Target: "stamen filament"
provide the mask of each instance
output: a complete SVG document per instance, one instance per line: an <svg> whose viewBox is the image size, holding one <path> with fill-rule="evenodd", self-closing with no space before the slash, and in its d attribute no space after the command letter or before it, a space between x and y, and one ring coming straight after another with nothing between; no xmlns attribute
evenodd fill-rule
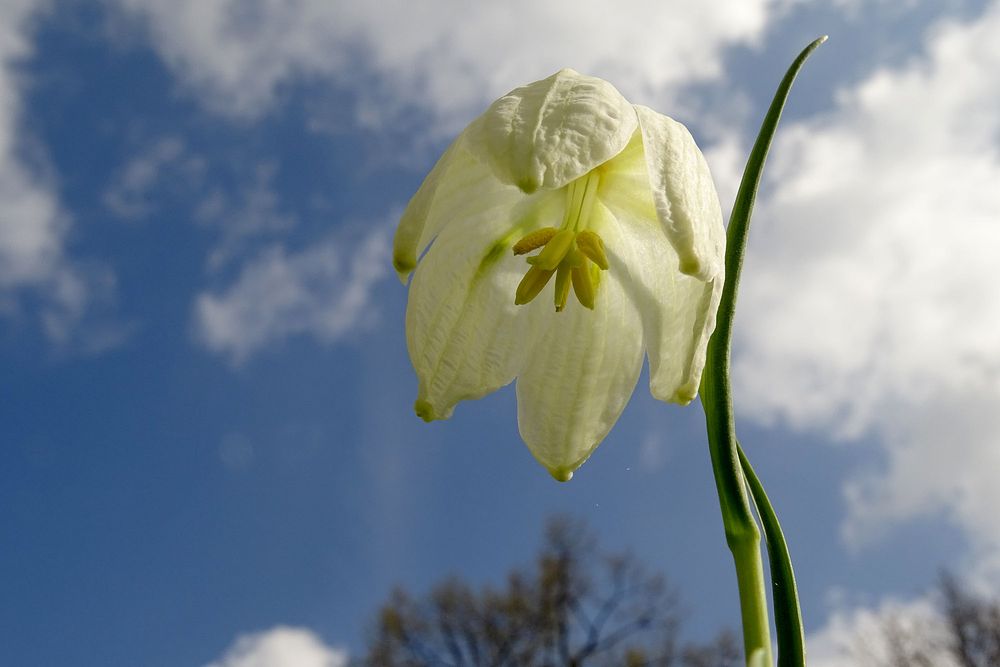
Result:
<svg viewBox="0 0 1000 667"><path fill-rule="evenodd" d="M577 229L581 215L583 202L585 198L587 187L581 182L580 178L571 183L572 188L571 199L566 214L566 218L564 222L564 228L573 230ZM589 180L589 174L585 179Z"/></svg>
<svg viewBox="0 0 1000 667"><path fill-rule="evenodd" d="M596 171L592 171L587 176L583 195L577 215L577 220L574 229L579 230L586 230L589 223L596 195L600 181L600 177Z"/></svg>
<svg viewBox="0 0 1000 667"><path fill-rule="evenodd" d="M553 227L540 228L526 234L511 247L515 255L523 255L541 247L541 253L526 258L529 268L516 289L515 304L522 305L534 300L555 273L556 277L554 296L555 311L560 312L565 309L571 288L583 307L594 310L596 302L596 293L602 270L608 270L609 264L603 241L597 233L589 229L597 204L597 194L600 184L600 173L593 171L565 185L565 205L562 224L558 230Z"/></svg>

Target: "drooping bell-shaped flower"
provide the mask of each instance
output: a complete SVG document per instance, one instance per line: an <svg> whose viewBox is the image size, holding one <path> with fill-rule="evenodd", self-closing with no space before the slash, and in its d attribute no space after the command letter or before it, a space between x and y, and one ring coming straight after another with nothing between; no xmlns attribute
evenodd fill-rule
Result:
<svg viewBox="0 0 1000 667"><path fill-rule="evenodd" d="M413 271L406 317L408 350L420 382L415 410L424 420L448 419L458 401L483 397L516 379L520 434L538 461L558 480L568 480L610 431L634 390L645 354L649 357L651 393L658 399L686 404L696 395L723 282L724 231L719 200L703 156L684 126L645 107L630 104L610 83L567 69L506 94L466 128L441 157L403 213L394 241L394 265L404 283Z"/></svg>

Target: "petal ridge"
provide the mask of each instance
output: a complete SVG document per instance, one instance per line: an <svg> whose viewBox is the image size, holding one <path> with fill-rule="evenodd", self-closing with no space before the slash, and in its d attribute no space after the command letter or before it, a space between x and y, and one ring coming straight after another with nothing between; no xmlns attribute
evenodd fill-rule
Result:
<svg viewBox="0 0 1000 667"><path fill-rule="evenodd" d="M709 281L723 269L725 231L722 220L721 205L706 161L690 133L681 123L641 105L636 106L646 159L650 189L660 222L680 259L679 269L682 273L694 276L703 281Z"/></svg>
<svg viewBox="0 0 1000 667"><path fill-rule="evenodd" d="M547 78L516 89L500 98L468 128L470 150L493 168L497 178L528 193L541 189L557 189L617 155L626 146L638 124L634 108L611 84L598 78L586 76L569 69L564 69Z"/></svg>
<svg viewBox="0 0 1000 667"><path fill-rule="evenodd" d="M443 219L434 220L437 224L428 225L431 211L439 190L446 181L460 151L465 134L463 131L448 147L425 178L405 208L395 233L393 243L393 265L401 282L406 284L412 271L416 268L418 256L447 221Z"/></svg>
<svg viewBox="0 0 1000 667"><path fill-rule="evenodd" d="M591 311L572 300L561 314L545 310L544 328L536 335L533 350L517 380L518 419L520 433L532 454L557 480L564 481L589 457L617 421L634 390L642 367L643 333L639 317L614 274L602 280L595 309Z"/></svg>

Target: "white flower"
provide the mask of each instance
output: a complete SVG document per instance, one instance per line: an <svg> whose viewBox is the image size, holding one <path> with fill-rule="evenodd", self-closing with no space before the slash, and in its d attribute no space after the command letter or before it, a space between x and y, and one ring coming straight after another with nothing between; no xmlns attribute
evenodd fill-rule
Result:
<svg viewBox="0 0 1000 667"><path fill-rule="evenodd" d="M420 382L415 410L425 420L449 418L458 401L483 397L516 379L520 433L533 454L557 480L567 481L608 433L631 396L640 373L644 350L650 361L650 390L657 399L688 404L696 395L723 282L724 231L718 198L704 158L684 126L647 108L627 102L610 83L567 69L504 95L463 131L439 160L405 210L394 239L394 264L403 282L415 268L406 315L408 349Z"/></svg>

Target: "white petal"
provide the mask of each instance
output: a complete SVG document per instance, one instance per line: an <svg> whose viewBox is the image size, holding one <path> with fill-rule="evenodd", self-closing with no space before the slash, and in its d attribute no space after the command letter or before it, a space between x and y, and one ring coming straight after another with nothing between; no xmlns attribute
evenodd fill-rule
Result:
<svg viewBox="0 0 1000 667"><path fill-rule="evenodd" d="M466 151L462 149L463 134L456 138L437 162L405 209L395 234L393 246L393 264L403 284L417 264L417 259L429 243L449 220L446 216L440 215L432 216L433 205L440 194L446 197L461 185L460 177L464 170L474 158Z"/></svg>
<svg viewBox="0 0 1000 667"><path fill-rule="evenodd" d="M680 258L680 271L707 281L723 271L724 244L725 236L719 199L706 162L690 134L682 124L638 104L636 110L642 135L651 192L660 222Z"/></svg>
<svg viewBox="0 0 1000 667"><path fill-rule="evenodd" d="M628 142L637 126L636 113L632 107L611 84L600 79L582 75L570 69L564 69L548 78L514 90L498 100L468 128L470 150L492 165L498 178L530 194L539 188L552 189L561 187L618 154Z"/></svg>
<svg viewBox="0 0 1000 667"><path fill-rule="evenodd" d="M521 435L534 456L557 480L564 481L585 461L614 425L632 394L641 369L643 337L639 315L624 293L618 278L609 272L602 272L595 310L586 310L572 296L562 314L551 311L552 288L548 287L538 298L548 306L543 319L545 326L540 336L532 341L532 353L517 382L518 414Z"/></svg>
<svg viewBox="0 0 1000 667"><path fill-rule="evenodd" d="M479 174L478 182L435 202L434 215L447 216L455 222L445 226L417 267L410 290L406 316L408 350L419 379L417 413L427 420L449 418L457 401L481 397L511 382L522 366L527 352L524 341L535 328L529 315L532 309L513 305L516 287L528 267L523 258L512 255L511 246L526 231L516 224L554 194L548 193L528 197L513 187L499 184L484 167ZM474 170L462 175L476 181Z"/></svg>
<svg viewBox="0 0 1000 667"><path fill-rule="evenodd" d="M640 312L650 367L650 391L657 399L684 404L690 402L697 393L705 361L705 350L708 339L715 327L716 313L721 295L723 277L721 273L707 283L679 272L679 257L657 221L650 205L644 205L650 214L644 216L638 213L645 207L638 197L628 208L617 206L615 201L608 201L609 208L600 207L601 232L611 266L609 273L619 272L628 297Z"/></svg>

